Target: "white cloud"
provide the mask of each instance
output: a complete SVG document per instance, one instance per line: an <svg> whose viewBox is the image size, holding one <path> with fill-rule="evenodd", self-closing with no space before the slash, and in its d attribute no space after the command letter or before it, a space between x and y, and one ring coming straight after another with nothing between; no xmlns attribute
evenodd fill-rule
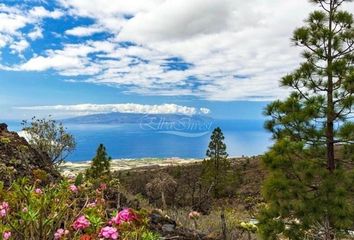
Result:
<svg viewBox="0 0 354 240"><path fill-rule="evenodd" d="M2 42L4 42L0 45L4 46L13 40L13 37L19 35L18 30L25 26L30 21L27 17L22 15L21 11L16 8L12 7L8 7L4 4L0 4L0 35L2 35Z"/></svg>
<svg viewBox="0 0 354 240"><path fill-rule="evenodd" d="M75 36L84 37L86 36L90 36L96 33L104 32L105 30L105 29L99 26L95 25L93 26L81 27L81 26L70 29L65 31L65 34Z"/></svg>
<svg viewBox="0 0 354 240"><path fill-rule="evenodd" d="M34 30L28 34L28 37L33 41L40 38L43 38L42 30L41 27L37 26L36 26Z"/></svg>
<svg viewBox="0 0 354 240"><path fill-rule="evenodd" d="M294 28L300 25L311 9L306 1L275 0L270 4L262 0L243 1L225 0L216 1L212 0L146 1L117 1L113 4L107 0L99 1L100 9L96 9L96 0L90 2L82 0L61 0L62 4L74 15L90 17L94 18L97 24L115 33L115 38L108 41L117 44L121 41L135 42L139 45L123 49L115 47L105 54L100 54L100 58L94 60L95 66L101 69L99 73L86 81L92 83L123 86L130 92L147 95L193 95L204 99L225 101L234 100L268 100L285 96L287 92L278 88L278 82L280 77L295 67L299 62L299 50L290 47L289 39ZM193 65L184 71L166 71L165 67L168 63L165 59L177 56ZM134 15L129 20L123 17L128 14ZM234 76L247 76L244 78L238 78ZM87 29L88 36L91 30Z"/></svg>
<svg viewBox="0 0 354 240"><path fill-rule="evenodd" d="M152 114L182 114L186 115L205 114L209 114L210 110L206 108L197 109L194 107L183 106L175 104L149 105L145 105L132 103L127 103L123 104L88 104L66 105L41 106L19 107L15 109L25 110L46 111L51 111L57 114L60 112L73 115L82 115L98 113L105 113L114 112L129 113Z"/></svg>
<svg viewBox="0 0 354 240"><path fill-rule="evenodd" d="M53 68L59 70L66 69L70 67L77 66L81 64L80 59L71 57L65 56L56 55L54 56L47 57L39 56L31 59L27 62L21 66L21 70L30 71L42 71L47 70Z"/></svg>
<svg viewBox="0 0 354 240"><path fill-rule="evenodd" d="M196 0L192 1L186 0L181 0L177 1L165 1L149 11L139 13L130 21L124 27L119 37L124 39L131 40L133 39L139 42L146 43L146 40L150 40L154 41L165 40L169 41L174 40L189 39L197 35L206 35L221 32L228 28L228 21L234 8L231 0L222 0L218 1L212 0ZM136 34L140 31L140 35Z"/></svg>
<svg viewBox="0 0 354 240"><path fill-rule="evenodd" d="M200 108L200 112L202 112L204 114L209 114L210 113L210 109L206 108Z"/></svg>
<svg viewBox="0 0 354 240"><path fill-rule="evenodd" d="M29 13L30 16L41 19L44 18L50 18L57 19L63 16L65 14L61 11L56 9L53 11L49 11L43 7L41 6L37 7L35 7L30 10Z"/></svg>
<svg viewBox="0 0 354 240"><path fill-rule="evenodd" d="M110 29L111 32L119 32L122 27L126 22L128 20L124 17L127 15L133 15L137 14L141 12L147 11L159 5L160 3L166 0L132 0L128 1L122 0L115 1L107 0L89 0L91 1L83 0L59 0L62 6L66 7L69 13L73 15L78 16L93 18L97 21L98 24Z"/></svg>
<svg viewBox="0 0 354 240"><path fill-rule="evenodd" d="M20 53L20 54L26 49L29 47L29 43L24 39L21 40L17 42L14 42L11 46L10 44L10 49L12 49L14 53L15 52Z"/></svg>
<svg viewBox="0 0 354 240"><path fill-rule="evenodd" d="M60 18L64 13L59 10L48 11L43 7L35 7L28 10L23 10L18 5L10 7L0 2L0 48L10 45L11 49L20 54L25 49L29 46L24 34L20 31L25 27L30 25L34 25L34 31L30 32L28 36L32 41L41 37L42 37L41 27L39 26L43 18Z"/></svg>
<svg viewBox="0 0 354 240"><path fill-rule="evenodd" d="M16 67L17 70L32 71L43 71L51 69L57 70L61 75L66 76L91 75L97 74L102 70L102 66L96 64L93 60L88 57L89 54L94 53L107 53L113 50L113 44L108 42L90 41L85 44L67 44L63 49L59 50L49 50L46 52L46 56L37 56L30 59L22 65Z"/></svg>
<svg viewBox="0 0 354 240"><path fill-rule="evenodd" d="M6 26L0 25L0 47L12 43L13 39L22 37L16 35L20 29L35 19L48 17L59 18L66 14L76 18L85 17L93 19L92 26L76 26L66 31L66 41L61 48L53 50L49 49L39 55L35 54L26 61L13 67L14 70L41 71L53 69L63 76L89 76L85 81L90 83L121 87L125 92L147 95L156 95L173 96L190 95L209 100L227 101L236 100L270 100L284 97L288 92L278 86L279 79L299 65L301 49L291 46L290 39L294 29L302 25L309 12L315 9L315 5L310 5L308 1L286 0L274 0L270 1L258 0L243 1L239 0L129 0L58 0L64 9L49 11L42 7L36 7L24 13L17 9L0 5L10 14L0 15L0 20L5 19ZM171 62L166 59L177 57L185 61L186 69L171 69ZM106 32L114 36L104 40L96 41L86 39L97 32ZM70 36L87 37L78 43L70 44ZM120 47L122 41L136 43L132 46ZM353 9L352 3L345 8ZM40 35L33 34L34 39Z"/></svg>

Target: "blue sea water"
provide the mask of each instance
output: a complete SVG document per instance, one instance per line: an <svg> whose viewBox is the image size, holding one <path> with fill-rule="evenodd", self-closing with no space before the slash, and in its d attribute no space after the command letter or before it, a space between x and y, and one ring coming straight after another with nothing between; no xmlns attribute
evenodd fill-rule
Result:
<svg viewBox="0 0 354 240"><path fill-rule="evenodd" d="M230 156L250 156L264 153L271 144L270 134L263 129L263 120L214 120L209 128L199 134L194 130L189 131L193 134L179 134L175 132L163 131L159 131L159 129L151 129L143 128L138 124L119 124L113 125L91 124L72 124L66 125L69 132L73 134L77 142L76 150L68 157L67 161L79 161L90 160L95 154L97 147L100 143L104 144L110 156L116 159L154 158L165 158L169 157L192 158L204 158L212 130L216 127L220 127L224 134L228 152ZM17 122L7 122L11 131L21 131L21 125Z"/></svg>

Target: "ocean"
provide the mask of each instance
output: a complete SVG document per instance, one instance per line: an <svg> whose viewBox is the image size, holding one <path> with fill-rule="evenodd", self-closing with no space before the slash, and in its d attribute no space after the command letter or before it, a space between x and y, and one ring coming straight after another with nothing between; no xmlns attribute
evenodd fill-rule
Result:
<svg viewBox="0 0 354 240"><path fill-rule="evenodd" d="M65 160L75 162L84 161L92 159L99 144L104 144L109 155L114 159L166 158L176 157L181 158L204 158L210 138L212 130L216 127L220 127L224 134L229 156L249 156L258 155L264 153L272 143L270 133L266 132L263 127L264 120L214 120L208 125L197 129L184 126L183 128L177 127L166 129L162 127L147 127L137 123L109 124L69 124L65 125L70 133L75 137L77 144L76 150ZM20 131L21 127L20 122L7 122L11 131Z"/></svg>

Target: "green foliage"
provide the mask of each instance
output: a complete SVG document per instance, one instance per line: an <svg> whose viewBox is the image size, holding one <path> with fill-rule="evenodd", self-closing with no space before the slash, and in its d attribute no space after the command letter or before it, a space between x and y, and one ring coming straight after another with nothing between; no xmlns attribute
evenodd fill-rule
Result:
<svg viewBox="0 0 354 240"><path fill-rule="evenodd" d="M111 157L108 157L106 150L106 149L103 144L100 144L97 150L96 155L93 159L90 167L86 172L86 176L89 178L94 178L92 179L100 178L104 178L109 177L110 173L110 165Z"/></svg>
<svg viewBox="0 0 354 240"><path fill-rule="evenodd" d="M6 137L1 137L0 139L0 143L4 144L5 145L9 144L10 142L11 144L11 139Z"/></svg>
<svg viewBox="0 0 354 240"><path fill-rule="evenodd" d="M0 209L2 210L0 216L0 240L3 232L11 232L11 239L42 240L53 240L56 232L61 229L67 233L59 238L62 240L69 239L75 240L84 239L100 239L100 233L105 227L110 226L116 229L120 235L119 239L126 240L140 239L153 240L159 239L159 235L152 232L148 229L149 218L148 217L150 213L145 210L135 211L131 210L135 217L130 216L130 222L125 222L117 223L115 219L111 224L107 225L110 220L117 216L118 211L107 211L108 207L102 188L96 188L88 182L84 182L81 186L76 186L66 180L59 183L44 187L40 187L39 181L31 185L27 179L19 179L8 188L4 188L3 182L0 182ZM80 217L84 217L88 223L78 229L73 227ZM112 187L110 183L108 187Z"/></svg>
<svg viewBox="0 0 354 240"><path fill-rule="evenodd" d="M69 221L73 219L80 209L74 209L74 206L77 206L77 201L70 199L71 194L68 190L68 182L63 182L56 186L56 188L48 189L50 188L41 189L42 193L36 193L35 189L39 188L35 185L29 185L27 179L21 179L13 184L9 190L0 189L0 200L10 203L10 212L1 220L0 227L1 232L7 230L11 231L15 239L52 239L55 231L59 228L61 223L65 220Z"/></svg>
<svg viewBox="0 0 354 240"><path fill-rule="evenodd" d="M317 239L321 232L328 231L335 233L344 230L352 229L354 216L353 197L354 183L354 172L344 169L338 168L332 172L328 171L324 166L326 166L324 158L312 157L317 155L310 149L306 148L303 144L284 139L277 142L273 148L264 157L264 162L270 172L268 177L263 186L263 193L266 200L267 204L259 216L261 232L265 239L273 239L283 235L291 239ZM325 228L330 226L330 230Z"/></svg>
<svg viewBox="0 0 354 240"><path fill-rule="evenodd" d="M353 14L339 10L343 1L329 0L331 1L318 0L314 1L323 9L311 13L306 21L306 25L295 30L292 40L296 46L305 48L302 55L305 60L298 69L284 77L281 84L294 90L285 101L278 100L268 105L264 113L271 118L264 126L273 133L275 144L262 160L269 173L263 187L263 194L267 203L259 217L259 231L264 239L279 239L283 238L294 239L339 239L354 227L354 210L353 206L354 196L353 159L350 155L354 141L354 125L349 119L352 113L354 100L354 41Z"/></svg>
<svg viewBox="0 0 354 240"><path fill-rule="evenodd" d="M141 237L141 240L158 240L160 239L160 235L156 233L150 231L146 231L145 233L144 231Z"/></svg>
<svg viewBox="0 0 354 240"><path fill-rule="evenodd" d="M75 181L75 185L77 186L81 186L79 185L83 184L84 180L84 176L83 173L80 173L76 176Z"/></svg>
<svg viewBox="0 0 354 240"><path fill-rule="evenodd" d="M204 183L213 187L213 192L215 197L220 197L225 192L223 192L228 184L232 181L233 177L230 171L231 168L229 160L227 159L228 155L226 151L226 145L224 142L224 135L219 127L213 130L213 132L211 136L211 140L209 144L209 147L206 153L208 158L203 161L202 179Z"/></svg>
<svg viewBox="0 0 354 240"><path fill-rule="evenodd" d="M75 140L73 136L67 132L62 123L56 121L51 119L38 119L33 117L31 122L23 121L22 123L24 131L28 134L28 138L29 144L41 154L48 155L53 164L59 164L63 162L71 152L73 152L76 146Z"/></svg>

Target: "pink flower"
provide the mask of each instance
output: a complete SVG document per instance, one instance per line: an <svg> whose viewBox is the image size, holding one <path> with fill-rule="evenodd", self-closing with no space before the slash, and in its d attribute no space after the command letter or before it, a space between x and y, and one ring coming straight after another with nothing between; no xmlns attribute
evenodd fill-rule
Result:
<svg viewBox="0 0 354 240"><path fill-rule="evenodd" d="M189 213L188 217L191 219L196 219L200 217L200 213L196 211L193 211Z"/></svg>
<svg viewBox="0 0 354 240"><path fill-rule="evenodd" d="M100 190L103 191L107 189L107 184L103 183L101 183L100 186Z"/></svg>
<svg viewBox="0 0 354 240"><path fill-rule="evenodd" d="M35 191L35 193L39 195L43 194L43 192L40 188L36 188Z"/></svg>
<svg viewBox="0 0 354 240"><path fill-rule="evenodd" d="M85 216L82 216L78 217L75 221L72 226L75 230L82 230L90 226L90 222L87 220Z"/></svg>
<svg viewBox="0 0 354 240"><path fill-rule="evenodd" d="M88 208L92 208L96 207L96 202L91 202L93 203L88 203L86 207Z"/></svg>
<svg viewBox="0 0 354 240"><path fill-rule="evenodd" d="M7 231L3 232L3 240L7 240L10 239L11 235L11 232L10 231Z"/></svg>
<svg viewBox="0 0 354 240"><path fill-rule="evenodd" d="M74 193L77 193L78 191L78 187L75 185L73 184L69 186L70 191Z"/></svg>
<svg viewBox="0 0 354 240"><path fill-rule="evenodd" d="M28 208L26 207L25 206L22 210L22 212L28 212Z"/></svg>
<svg viewBox="0 0 354 240"><path fill-rule="evenodd" d="M68 230L65 230L61 228L59 229L58 229L54 235L54 239L57 240L59 240L64 236L70 233L69 232Z"/></svg>
<svg viewBox="0 0 354 240"><path fill-rule="evenodd" d="M10 211L9 204L6 202L2 202L0 205L0 218L5 217L6 217L6 216L9 212Z"/></svg>
<svg viewBox="0 0 354 240"><path fill-rule="evenodd" d="M111 219L110 223L114 223L118 225L124 222L130 222L138 219L137 215L131 210L131 209L127 208L119 212L116 216Z"/></svg>
<svg viewBox="0 0 354 240"><path fill-rule="evenodd" d="M119 234L118 233L117 229L115 227L111 227L107 226L107 227L102 228L99 235L105 239L114 239L112 240L118 239Z"/></svg>

